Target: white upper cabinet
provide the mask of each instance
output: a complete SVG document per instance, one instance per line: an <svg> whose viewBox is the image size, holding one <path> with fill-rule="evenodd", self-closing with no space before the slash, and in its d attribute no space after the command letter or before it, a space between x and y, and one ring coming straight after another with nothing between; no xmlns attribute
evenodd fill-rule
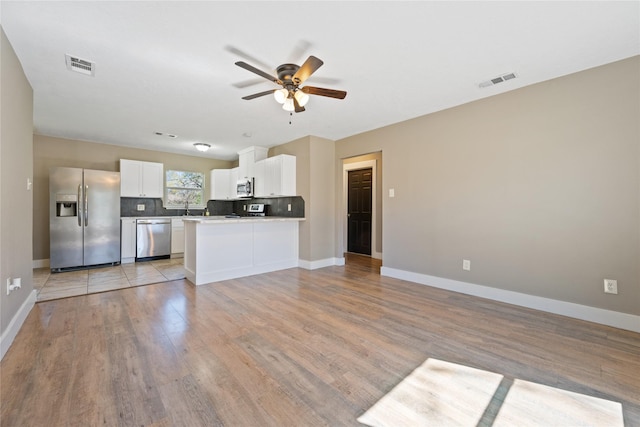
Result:
<svg viewBox="0 0 640 427"><path fill-rule="evenodd" d="M121 197L133 197L162 198L164 185L163 168L163 163L158 163L120 159L121 188Z"/></svg>
<svg viewBox="0 0 640 427"><path fill-rule="evenodd" d="M210 185L211 189L210 198L212 200L224 200L235 199L237 196L237 191L236 187L238 179L238 168L231 169L214 169L210 171Z"/></svg>
<svg viewBox="0 0 640 427"><path fill-rule="evenodd" d="M256 173L255 192L255 196L259 197L296 196L296 157L291 155L278 155L258 162L253 166Z"/></svg>
<svg viewBox="0 0 640 427"><path fill-rule="evenodd" d="M267 158L268 148L255 146L253 146L239 152L238 151L239 158L238 179L255 177L256 176L254 168L255 163L262 160Z"/></svg>

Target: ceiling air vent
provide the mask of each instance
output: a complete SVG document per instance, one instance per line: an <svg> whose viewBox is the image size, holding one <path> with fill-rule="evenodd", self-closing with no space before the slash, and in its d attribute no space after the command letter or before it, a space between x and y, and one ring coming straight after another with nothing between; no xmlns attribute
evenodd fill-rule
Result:
<svg viewBox="0 0 640 427"><path fill-rule="evenodd" d="M515 73L508 73L491 79L487 81L479 83L478 87L482 88L492 86L503 82L509 80L514 79L517 77Z"/></svg>
<svg viewBox="0 0 640 427"><path fill-rule="evenodd" d="M86 75L95 76L95 63L90 61L78 58L66 53L65 58L66 65L68 70L78 72Z"/></svg>

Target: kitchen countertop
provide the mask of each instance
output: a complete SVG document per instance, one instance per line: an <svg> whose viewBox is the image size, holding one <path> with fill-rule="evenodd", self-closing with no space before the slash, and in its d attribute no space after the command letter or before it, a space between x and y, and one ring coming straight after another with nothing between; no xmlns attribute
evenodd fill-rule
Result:
<svg viewBox="0 0 640 427"><path fill-rule="evenodd" d="M258 221L262 222L277 221L302 221L306 218L271 216L262 217L242 216L238 218L222 216L137 216L135 217L121 217L121 220L140 219L180 219L191 222L222 222L226 223L233 222L245 222Z"/></svg>
<svg viewBox="0 0 640 427"><path fill-rule="evenodd" d="M208 224L213 223L236 223L240 222L244 223L251 222L271 222L294 221L304 221L305 218L271 216L260 217L256 216L245 216L237 218L231 217L231 218L224 216L185 216L181 217L185 222L206 223Z"/></svg>
<svg viewBox="0 0 640 427"><path fill-rule="evenodd" d="M121 217L121 220L138 219L165 219L182 218L182 216L136 216L134 217Z"/></svg>

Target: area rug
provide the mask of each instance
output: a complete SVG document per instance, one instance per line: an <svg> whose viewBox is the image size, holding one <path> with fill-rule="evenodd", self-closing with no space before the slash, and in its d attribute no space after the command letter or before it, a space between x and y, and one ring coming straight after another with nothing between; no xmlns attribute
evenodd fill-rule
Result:
<svg viewBox="0 0 640 427"><path fill-rule="evenodd" d="M373 427L422 426L467 426L471 427L488 426L496 427L527 426L595 426L624 427L622 407L620 403L516 379L509 380L498 374L435 359L428 359L358 418L359 422Z"/></svg>

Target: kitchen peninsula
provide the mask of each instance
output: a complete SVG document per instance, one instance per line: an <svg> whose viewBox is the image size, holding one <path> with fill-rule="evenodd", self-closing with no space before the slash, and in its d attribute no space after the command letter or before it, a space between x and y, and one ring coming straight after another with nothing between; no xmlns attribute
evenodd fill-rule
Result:
<svg viewBox="0 0 640 427"><path fill-rule="evenodd" d="M210 217L184 217L185 231L185 241L184 264L186 278L194 284L198 285L296 267L298 266L298 234L299 222L305 218L277 217L251 217L229 218L222 216L212 216Z"/></svg>

